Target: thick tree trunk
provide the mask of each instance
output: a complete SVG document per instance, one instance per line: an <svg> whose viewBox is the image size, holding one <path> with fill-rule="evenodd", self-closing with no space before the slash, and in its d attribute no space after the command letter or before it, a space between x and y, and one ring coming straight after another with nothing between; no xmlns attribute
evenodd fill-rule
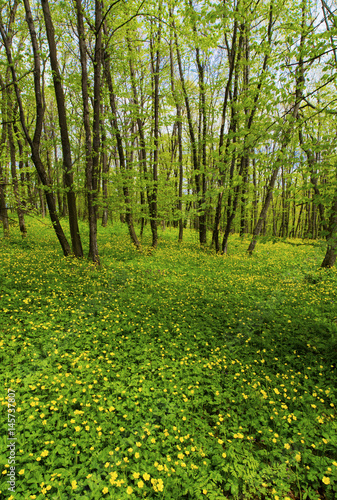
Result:
<svg viewBox="0 0 337 500"><path fill-rule="evenodd" d="M50 13L48 0L41 0L43 11L48 42L49 48L50 61L52 70L55 93L58 111L59 126L60 130L63 156L64 177L67 199L69 218L69 224L72 243L72 248L73 252L76 257L83 257L83 251L78 224L76 202L76 196L74 191L70 142L69 137L65 101L61 77L57 57L57 51L54 33L54 28Z"/></svg>
<svg viewBox="0 0 337 500"><path fill-rule="evenodd" d="M30 34L34 57L34 80L36 108L36 119L33 139L30 135L26 123L25 115L18 86L16 73L12 58L10 43L2 25L0 25L0 31L6 51L7 58L11 71L16 97L19 107L21 125L25 135L26 139L30 146L32 159L39 176L41 183L46 187L45 194L50 215L56 235L61 245L64 255L67 256L71 254L71 248L65 236L57 215L52 187L49 184L47 175L39 153L44 111L42 100L41 83L40 79L41 74L39 48L32 15L30 7L29 0L24 0L24 5L26 13L26 18Z"/></svg>
<svg viewBox="0 0 337 500"><path fill-rule="evenodd" d="M324 268L331 267L335 264L337 252L337 192L336 190L334 197L331 209L331 214L329 220L327 238L327 242L328 244L326 254L321 265Z"/></svg>

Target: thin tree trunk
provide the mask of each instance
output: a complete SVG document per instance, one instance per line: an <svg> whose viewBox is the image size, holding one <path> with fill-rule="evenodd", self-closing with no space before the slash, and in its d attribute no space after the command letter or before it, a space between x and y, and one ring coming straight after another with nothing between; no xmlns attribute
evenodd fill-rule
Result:
<svg viewBox="0 0 337 500"><path fill-rule="evenodd" d="M207 149L206 151L207 143L207 125L206 102L206 94L204 78L204 66L201 61L200 56L200 49L196 46L196 59L198 70L198 74L200 98L200 120L202 124L201 141L201 149L200 153L202 170L201 189L201 195L198 204L198 208L200 213L199 218L199 240L201 245L206 244L207 240L206 209L206 175Z"/></svg>
<svg viewBox="0 0 337 500"><path fill-rule="evenodd" d="M104 73L108 88L111 112L112 112L112 123L116 139L121 172L123 185L122 184L125 206L125 217L129 232L130 237L132 241L137 248L140 248L140 243L137 237L134 227L129 189L126 177L126 158L124 152L123 144L117 118L117 108L110 68L110 58L108 52L105 52L104 63Z"/></svg>
<svg viewBox="0 0 337 500"><path fill-rule="evenodd" d="M89 253L88 258L98 265L100 264L97 241L97 183L99 163L99 148L100 138L99 134L100 118L100 83L102 38L101 33L101 1L95 0L95 34L94 63L94 89L93 118L93 132L91 135L88 87L88 81L87 58L83 13L83 9L81 0L76 0L77 21L82 77L81 82L82 86L83 118L85 133L86 167L86 183L89 225Z"/></svg>
<svg viewBox="0 0 337 500"><path fill-rule="evenodd" d="M109 164L107 152L107 139L106 132L103 120L101 120L102 154L101 152L102 158L102 193L103 197L102 218L102 226L106 228L108 221L108 182Z"/></svg>
<svg viewBox="0 0 337 500"><path fill-rule="evenodd" d="M176 108L176 118L178 138L178 153L179 175L178 200L178 209L180 213L179 224L179 230L178 241L182 243L183 237L183 231L184 227L183 220L182 204L183 188L183 158L182 135L182 112L181 107L175 85L174 63L173 59L172 36L171 34L170 41L170 75L171 87L172 95L174 99ZM172 12L170 9L170 17L172 17Z"/></svg>
<svg viewBox="0 0 337 500"><path fill-rule="evenodd" d="M313 153L309 147L305 144L302 131L299 129L299 140L301 147L305 153L307 158L310 174L310 181L313 186L314 194L315 192L316 197L320 200L320 191L318 186L317 175L315 168L315 158ZM328 231L328 227L325 221L325 213L323 204L319 200L318 206L321 222L322 227L325 233Z"/></svg>
<svg viewBox="0 0 337 500"><path fill-rule="evenodd" d="M305 19L306 15L304 6L303 5L302 16L302 28L300 41L298 65L296 75L296 84L295 101L289 120L285 125L280 151L276 160L276 165L273 171L268 187L264 203L260 213L259 219L253 231L253 237L247 251L251 255L255 248L258 237L264 224L272 197L274 187L278 174L280 168L283 163L284 157L284 153L290 141L295 121L298 116L298 112L303 96L303 88L305 81L304 74L303 55L303 48L306 34L305 31Z"/></svg>
<svg viewBox="0 0 337 500"><path fill-rule="evenodd" d="M3 227L3 234L5 238L9 237L9 226L8 213L6 201L6 190L7 180L4 167L0 161L0 217ZM2 125L1 144L1 151L6 145L6 125L4 124ZM5 98L4 93L3 96L3 107L5 106L4 99Z"/></svg>
<svg viewBox="0 0 337 500"><path fill-rule="evenodd" d="M258 103L260 96L263 82L268 65L269 55L269 50L266 50L264 57L259 81L250 112L245 108L246 122L246 134L244 140L243 148L240 165L239 176L247 180L248 178L248 159L251 146L247 144L251 138L250 132L253 124L258 107ZM247 24L243 23L240 29L241 30L239 42L239 52L241 55L241 50L244 49L244 56L246 67L243 67L245 87L248 93L249 75L248 71L249 51L249 46L248 33L250 32L250 28ZM235 217L235 213L237 208L240 190L238 185L234 190L234 195L232 211L231 215L227 219L227 224L222 246L222 252L225 253L227 252L228 239L230 232L231 225ZM271 3L269 10L269 19L267 32L268 34L268 47L271 47L273 20L273 3ZM238 58L239 62L241 59L240 54ZM235 76L236 80L238 77L236 74Z"/></svg>
<svg viewBox="0 0 337 500"><path fill-rule="evenodd" d="M227 141L227 145L225 153L223 152L224 142L224 133L226 121L226 117L231 86L232 86L232 78L234 73L236 58L237 31L238 27L237 17L235 17L232 40L231 49L228 49L229 73L225 91L224 101L223 102L221 124L219 138L219 148L218 152L219 158L219 169L220 177L219 186L221 190L218 195L217 207L216 208L213 232L212 241L214 241L216 253L220 252L220 245L219 236L222 206L222 202L224 190L225 176L225 167L223 164L227 163L228 149L230 142L228 137ZM236 10L238 10L240 2L237 2Z"/></svg>
<svg viewBox="0 0 337 500"><path fill-rule="evenodd" d="M158 151L159 143L159 86L160 56L161 28L160 12L161 8L161 3L159 3L159 26L155 42L157 45L154 55L154 49L152 39L150 44L151 48L151 63L153 83L153 94L152 98L153 102L153 108L154 128L153 132L154 136L153 165L152 176L153 185L152 183L151 194L149 207L150 209L150 221L152 233L152 247L156 248L158 243L157 219L158 215L157 197L158 193L158 167L159 149Z"/></svg>
<svg viewBox="0 0 337 500"><path fill-rule="evenodd" d="M13 187L14 194L16 205L17 213L19 222L19 226L23 239L27 234L25 223L24 214L22 207L21 199L19 191L19 186L17 174L16 169L16 150L13 132L13 127L12 122L14 122L13 103L9 100L9 112L11 119L8 125L8 137L10 154L11 166L11 171ZM8 97L11 99L11 96Z"/></svg>
<svg viewBox="0 0 337 500"><path fill-rule="evenodd" d="M199 196L200 198L201 187L199 169L199 163L197 151L197 142L195 136L192 116L190 102L187 92L182 66L181 57L178 42L177 34L174 32L176 52L181 86L186 108L188 127L191 145L192 153L192 163L194 171L194 175L196 192L198 199L198 205L200 209L200 203ZM172 26L175 31L175 24L172 18ZM199 223L199 215L197 221Z"/></svg>

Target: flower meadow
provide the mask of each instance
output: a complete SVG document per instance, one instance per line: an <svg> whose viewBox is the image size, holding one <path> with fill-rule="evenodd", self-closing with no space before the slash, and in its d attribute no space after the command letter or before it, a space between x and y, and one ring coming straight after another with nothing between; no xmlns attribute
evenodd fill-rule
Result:
<svg viewBox="0 0 337 500"><path fill-rule="evenodd" d="M217 256L208 248L200 249L195 232L186 230L184 243L178 244L175 228L163 231L156 251L149 250L150 234L144 234L142 253L131 247L125 226L118 224L98 230L102 263L99 269L86 261L63 257L48 223L30 220L28 238L22 240L14 228L10 240L1 240L0 293L0 357L2 414L0 444L1 476L1 499L135 499L139 498L178 499L266 499L275 500L336 499L337 491L336 363L337 359L337 269L320 270L324 246L312 241L290 240L261 240L254 255L247 256L248 240L231 235L228 256ZM9 491L8 404L8 390L15 392L15 492Z"/></svg>

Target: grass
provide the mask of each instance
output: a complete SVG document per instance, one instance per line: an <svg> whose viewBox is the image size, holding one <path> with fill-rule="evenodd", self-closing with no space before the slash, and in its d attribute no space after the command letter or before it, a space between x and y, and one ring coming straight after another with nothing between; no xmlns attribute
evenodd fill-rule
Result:
<svg viewBox="0 0 337 500"><path fill-rule="evenodd" d="M325 248L297 240L290 245L285 241L259 243L253 258L246 255L247 241L233 235L230 240L229 256L223 257L198 247L196 233L186 231L184 243L178 245L175 229L162 232L158 249L150 255L137 252L130 244L125 226L117 225L99 230L101 270L86 262L63 257L49 226L30 219L28 237L23 242L15 229L9 241L1 241L0 294L2 413L0 448L1 475L0 496L5 499L135 499L139 498L178 499L334 499L337 495L337 471L336 378L337 342L336 269L319 270ZM15 493L8 490L10 471L9 430L15 433ZM9 426L6 412L14 407L15 398L15 425ZM144 234L144 247L150 244L150 234Z"/></svg>

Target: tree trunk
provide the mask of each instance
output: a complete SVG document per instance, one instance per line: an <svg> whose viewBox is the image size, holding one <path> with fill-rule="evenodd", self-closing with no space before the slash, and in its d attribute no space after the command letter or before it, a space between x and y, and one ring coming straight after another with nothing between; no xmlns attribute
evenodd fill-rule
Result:
<svg viewBox="0 0 337 500"><path fill-rule="evenodd" d="M24 5L26 13L26 18L30 34L34 57L34 77L36 110L36 118L34 134L32 139L27 129L24 110L18 85L16 73L12 58L10 43L4 29L3 25L0 25L0 31L6 51L7 60L11 69L12 76L16 97L19 107L21 125L25 135L26 139L30 146L32 159L42 184L46 187L45 194L52 224L65 256L71 255L71 248L65 236L57 215L54 196L52 188L49 184L47 175L39 153L44 111L42 102L41 83L40 78L41 74L39 48L32 15L30 7L29 0L24 0Z"/></svg>
<svg viewBox="0 0 337 500"><path fill-rule="evenodd" d="M159 25L157 35L155 40L151 40L150 44L151 50L151 64L153 83L153 91L152 102L153 110L154 128L153 132L154 136L153 164L152 175L152 179L153 183L151 189L151 194L149 207L150 211L150 221L152 233L152 247L156 248L158 243L157 217L158 217L157 195L158 187L158 169L159 125L159 82L160 60L161 25L160 13L161 3L159 3ZM156 50L154 50L153 43L157 44Z"/></svg>
<svg viewBox="0 0 337 500"><path fill-rule="evenodd" d="M329 220L327 231L327 244L328 242L326 254L320 267L327 268L331 267L335 264L337 252L337 190L335 193L331 209L331 214Z"/></svg>
<svg viewBox="0 0 337 500"><path fill-rule="evenodd" d="M14 139L12 122L14 122L13 104L10 100L9 105L9 109L11 118L12 118L8 124L8 136L10 153L11 167L11 171L13 187L14 194L16 205L17 212L21 234L23 238L27 235L27 232L25 224L24 213L22 206L21 199L19 191L19 186L17 174L16 169L16 149Z"/></svg>
<svg viewBox="0 0 337 500"><path fill-rule="evenodd" d="M105 52L104 59L104 73L108 88L111 112L112 112L112 123L117 144L117 148L122 176L124 201L125 203L125 217L131 240L137 248L140 248L140 243L137 237L134 227L132 212L131 202L126 174L126 159L122 140L117 119L117 108L110 68L110 57L107 51Z"/></svg>
<svg viewBox="0 0 337 500"><path fill-rule="evenodd" d="M296 83L295 102L288 121L285 125L280 151L276 160L276 165L273 171L268 187L264 203L260 213L259 219L253 231L253 237L247 251L251 255L256 247L257 239L266 220L268 210L272 197L273 190L277 177L280 168L283 163L284 153L291 139L291 135L294 125L294 123L298 116L299 109L303 96L303 86L305 81L304 76L303 53L303 48L306 34L305 31L305 8L303 5L302 16L302 27L299 49L299 54L298 65L296 73Z"/></svg>
<svg viewBox="0 0 337 500"><path fill-rule="evenodd" d="M71 150L68 129L65 100L59 67L57 57L57 51L54 33L54 28L50 13L48 0L41 0L43 11L48 42L49 48L49 53L58 112L59 125L60 131L63 156L64 177L67 199L69 219L69 224L72 243L72 248L73 252L76 257L83 257L83 251L78 224L76 202L76 196L74 191L72 167Z"/></svg>
<svg viewBox="0 0 337 500"><path fill-rule="evenodd" d="M105 127L102 119L101 122L101 126L102 148L102 193L103 197L102 218L102 226L106 228L108 221L108 182L109 164L107 152L107 144L106 139L107 141Z"/></svg>
<svg viewBox="0 0 337 500"><path fill-rule="evenodd" d="M89 253L88 258L98 265L100 264L97 241L97 182L99 162L99 147L100 139L99 135L100 115L100 99L101 45L101 1L95 0L95 39L96 37L94 52L94 89L93 118L93 138L91 138L90 117L88 88L87 51L85 40L85 35L83 13L83 9L81 0L76 0L77 21L82 77L81 82L82 86L83 118L85 133L86 167L86 183L89 225Z"/></svg>
<svg viewBox="0 0 337 500"><path fill-rule="evenodd" d="M9 237L9 228L8 213L6 201L6 190L7 180L3 166L1 161L0 163L0 219L2 223L3 227L3 234L5 238ZM1 150L6 146L6 126L4 123L2 126ZM4 93L3 95L3 103L4 101Z"/></svg>

